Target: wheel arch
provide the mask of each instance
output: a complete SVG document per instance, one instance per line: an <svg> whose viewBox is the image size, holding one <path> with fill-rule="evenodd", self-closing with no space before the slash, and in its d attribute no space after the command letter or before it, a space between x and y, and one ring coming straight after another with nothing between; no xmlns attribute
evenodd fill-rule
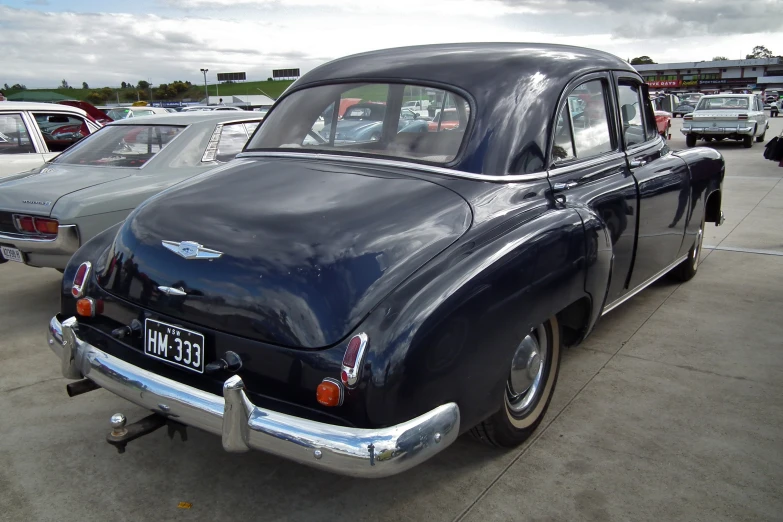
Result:
<svg viewBox="0 0 783 522"><path fill-rule="evenodd" d="M705 221L717 224L720 224L721 218L722 194L721 189L715 189L708 194L705 204Z"/></svg>

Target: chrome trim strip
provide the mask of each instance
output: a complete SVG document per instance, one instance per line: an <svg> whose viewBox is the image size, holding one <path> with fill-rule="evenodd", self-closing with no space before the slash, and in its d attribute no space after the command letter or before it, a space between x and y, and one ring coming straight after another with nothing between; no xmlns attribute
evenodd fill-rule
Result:
<svg viewBox="0 0 783 522"><path fill-rule="evenodd" d="M511 175L491 175L470 173L448 168L433 166L400 160L369 158L354 156L346 156L324 153L270 152L241 152L235 158L258 157L302 158L313 160L324 160L381 166L404 168L428 172L448 176L481 181L502 182L513 182L546 179L547 175L545 171L527 174Z"/></svg>
<svg viewBox="0 0 783 522"><path fill-rule="evenodd" d="M656 137L650 141L646 141L641 144L635 146L626 150L626 153L629 157L639 153L647 149L655 148L665 143L665 142L660 134L656 134Z"/></svg>
<svg viewBox="0 0 783 522"><path fill-rule="evenodd" d="M625 157L625 153L621 152L613 152L600 156L593 159L575 163L564 167L557 167L549 170L549 176L552 177L572 172L573 171L588 168L620 159Z"/></svg>
<svg viewBox="0 0 783 522"><path fill-rule="evenodd" d="M604 308L601 315L605 315L639 293L653 283L665 275L676 266L688 259L688 255L685 255L675 261L671 264L642 283L635 288L605 307Z"/></svg>
<svg viewBox="0 0 783 522"><path fill-rule="evenodd" d="M59 255L64 254L71 255L78 250L80 243L78 229L76 225L59 225L57 237L50 239L45 239L32 237L20 234L6 233L0 233L0 242L10 244L25 253L37 253Z"/></svg>
<svg viewBox="0 0 783 522"><path fill-rule="evenodd" d="M317 422L261 408L252 403L245 392L243 380L236 374L224 382L223 397L200 390L135 366L106 353L80 339L77 334L79 326L75 316L62 321L57 316L50 321L47 341L54 353L61 357L63 376L72 379L87 378L111 392L151 411L164 413L180 422L221 436L225 451L240 452L256 448L300 463L343 475L372 478L388 476L404 471L425 461L452 444L460 433L460 411L455 403L444 404L415 418L397 425L376 429L360 429Z"/></svg>

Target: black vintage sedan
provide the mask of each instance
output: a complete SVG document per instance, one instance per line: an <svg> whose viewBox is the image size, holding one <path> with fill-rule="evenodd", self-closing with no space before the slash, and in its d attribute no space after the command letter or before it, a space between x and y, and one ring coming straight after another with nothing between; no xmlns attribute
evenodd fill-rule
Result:
<svg viewBox="0 0 783 522"><path fill-rule="evenodd" d="M220 435L227 451L262 450L302 463L346 475L380 477L406 470L444 450L463 432L499 446L517 446L538 427L552 397L564 348L584 340L600 318L666 274L685 282L697 273L705 223L722 223L721 198L724 163L719 153L706 147L673 152L658 133L645 82L626 62L603 52L573 47L525 44L454 44L383 50L335 60L303 76L279 99L236 160L148 199L121 224L85 244L72 258L63 276L61 312L50 321L48 343L61 358L72 396L100 386L152 412L133 424L115 414L108 440L122 450L133 439L166 425L174 433L188 425ZM339 109L342 98L382 99L387 107L377 141L335 143L336 118L329 123L328 139L313 139L326 108ZM401 105L422 92L430 94L441 110L456 110L459 122L418 133L398 133Z"/></svg>

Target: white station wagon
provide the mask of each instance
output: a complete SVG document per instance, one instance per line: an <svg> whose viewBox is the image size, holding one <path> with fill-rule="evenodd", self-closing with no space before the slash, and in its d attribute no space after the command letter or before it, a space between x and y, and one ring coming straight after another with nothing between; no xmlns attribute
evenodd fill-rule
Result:
<svg viewBox="0 0 783 522"><path fill-rule="evenodd" d="M700 138L708 142L713 140L720 141L726 139L742 141L744 147L748 148L752 147L754 137L758 143L765 140L765 133L768 128L768 119L764 111L762 101L758 96L750 94L721 94L702 96L693 112L684 116L684 122L681 131L686 137L686 143L688 147L693 147Z"/></svg>

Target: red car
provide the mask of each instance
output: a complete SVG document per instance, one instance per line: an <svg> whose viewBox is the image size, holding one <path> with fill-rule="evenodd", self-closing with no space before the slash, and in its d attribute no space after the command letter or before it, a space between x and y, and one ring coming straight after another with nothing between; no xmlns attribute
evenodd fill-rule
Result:
<svg viewBox="0 0 783 522"><path fill-rule="evenodd" d="M448 130L453 129L459 126L459 117L456 108L447 108L442 113L438 111L432 121L428 122L428 130L431 132L436 132L439 130Z"/></svg>

